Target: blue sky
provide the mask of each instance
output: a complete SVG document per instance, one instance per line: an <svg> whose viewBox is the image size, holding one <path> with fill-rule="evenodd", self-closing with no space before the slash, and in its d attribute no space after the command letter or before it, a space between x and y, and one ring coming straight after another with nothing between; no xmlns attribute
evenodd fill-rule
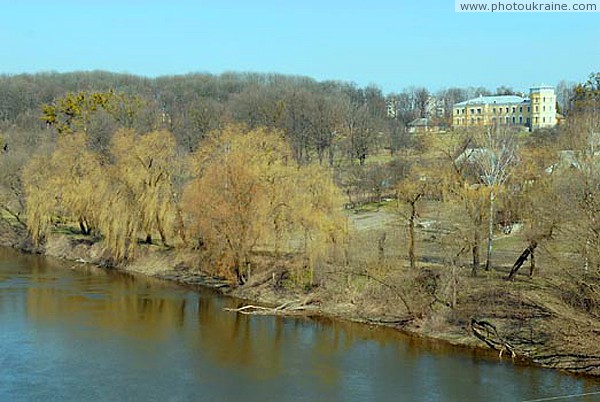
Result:
<svg viewBox="0 0 600 402"><path fill-rule="evenodd" d="M321 80L334 79L353 81L361 85L376 84L386 92L397 91L412 85L425 86L433 90L454 86L485 86L493 89L504 84L523 90L534 84L554 84L560 80L583 81L591 71L600 71L600 13L530 13L476 14L454 12L454 0L304 1L110 1L0 1L2 20L0 27L0 74L44 71L105 70L151 76L197 72L250 71L305 75Z"/></svg>

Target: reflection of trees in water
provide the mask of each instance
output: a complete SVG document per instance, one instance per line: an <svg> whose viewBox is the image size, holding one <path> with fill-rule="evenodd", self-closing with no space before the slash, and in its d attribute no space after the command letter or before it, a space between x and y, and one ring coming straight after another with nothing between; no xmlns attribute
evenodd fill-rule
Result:
<svg viewBox="0 0 600 402"><path fill-rule="evenodd" d="M280 341L277 336L272 336L278 332L265 328L269 320L256 319L265 317L253 317L224 312L223 308L229 300L213 296L201 297L198 301L198 317L199 335L197 339L197 346L219 365L247 368L252 370L252 374L262 378L268 378L274 375L281 369L280 362Z"/></svg>
<svg viewBox="0 0 600 402"><path fill-rule="evenodd" d="M171 286L161 286L160 282L140 280L131 275L104 271L98 268L78 266L67 274L64 266L50 268L44 263L34 263L30 264L32 285L27 289L27 311L29 318L41 321L70 324L74 326L87 325L109 330L111 334L122 335L151 340L165 338L174 328L183 326L187 300ZM165 297L160 296L164 291L168 292Z"/></svg>
<svg viewBox="0 0 600 402"><path fill-rule="evenodd" d="M224 307L239 307L235 301L218 297L205 297L198 299L198 325L200 332L195 346L206 353L216 364L246 369L256 380L271 379L281 375L286 368L295 367L301 364L314 375L315 380L328 387L338 386L342 380L341 373L345 370L343 358L345 353L354 347L358 341L371 341L383 346L392 346L400 353L398 332L391 329L370 328L366 326L344 321L335 321L324 318L315 319L289 318L266 316L252 316L222 312Z"/></svg>
<svg viewBox="0 0 600 402"><path fill-rule="evenodd" d="M99 335L121 335L152 341L183 339L187 348L191 348L193 360L207 358L215 364L243 370L256 380L272 379L283 375L293 366L309 372L317 385L330 389L343 386L342 372L348 369L346 356L367 353L370 348L364 349L365 344L372 342L401 359L418 359L424 350L440 354L456 353L456 349L434 342L425 342L401 335L393 329L372 327L324 318L314 319L302 319L262 316L248 316L225 312L222 308L236 306L238 301L218 296L206 291L200 293L190 292L163 282L79 265L73 270L68 266L38 258L25 261L32 284L26 291L28 317L40 322L56 323L74 331L82 326L97 327L107 331L93 331ZM361 349L353 350L360 342Z"/></svg>

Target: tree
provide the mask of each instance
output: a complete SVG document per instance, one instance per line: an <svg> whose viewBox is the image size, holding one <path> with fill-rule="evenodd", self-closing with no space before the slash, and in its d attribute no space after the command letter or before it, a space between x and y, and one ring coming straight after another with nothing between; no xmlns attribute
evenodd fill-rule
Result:
<svg viewBox="0 0 600 402"><path fill-rule="evenodd" d="M490 268L493 248L493 234L495 219L495 204L497 194L511 174L511 170L517 162L516 144L513 135L507 130L500 130L495 127L488 127L483 134L478 137L481 151L473 158L481 183L487 187L489 198L488 233L487 244L487 252L485 268L487 271Z"/></svg>
<svg viewBox="0 0 600 402"><path fill-rule="evenodd" d="M396 195L398 202L406 204L409 208L409 212L403 215L408 224L408 255L410 267L413 271L416 267L415 244L415 227L418 217L418 206L420 201L428 194L429 190L431 177L429 177L413 167L407 177L400 181L396 188Z"/></svg>
<svg viewBox="0 0 600 402"><path fill-rule="evenodd" d="M505 86L504 85L499 87L498 87L496 91L496 95L516 95L516 93L511 87Z"/></svg>
<svg viewBox="0 0 600 402"><path fill-rule="evenodd" d="M427 106L431 96L429 92L426 88L416 88L413 90L416 104L416 109L417 107L419 117L427 117Z"/></svg>
<svg viewBox="0 0 600 402"><path fill-rule="evenodd" d="M174 184L175 176L180 170L176 150L176 143L173 134L167 131L156 131L142 135L138 135L132 130L118 130L113 137L111 150L114 158L115 179L126 185L133 198L132 202L136 205L140 229L145 235L146 243L152 243L152 232L158 232L163 244L167 244L173 227L177 209L174 197Z"/></svg>
<svg viewBox="0 0 600 402"><path fill-rule="evenodd" d="M92 150L106 153L112 133L120 127L130 129L134 127L144 103L140 96L128 95L111 90L104 92L90 92L82 91L75 93L70 92L51 103L42 105L42 113L41 120L49 127L54 127L60 135L72 134L76 132L82 132L87 135Z"/></svg>
<svg viewBox="0 0 600 402"><path fill-rule="evenodd" d="M23 180L27 203L27 224L34 242L38 243L44 239L48 232L51 221L55 218L62 217L77 223L83 234L90 234L93 228L97 226L100 201L98 187L103 179L100 162L98 156L86 148L87 136L82 132L59 138L58 145L52 154L41 154L34 156L25 168L23 174Z"/></svg>
<svg viewBox="0 0 600 402"><path fill-rule="evenodd" d="M262 129L247 130L240 126L228 126L222 130L211 134L195 156L196 172L197 178L186 187L184 195L184 207L191 220L191 230L196 237L201 236L203 242L217 254L219 262L227 268L231 266L236 281L240 284L246 283L251 273L250 255L264 235L269 216L281 203L281 208L287 209L283 200L269 200L269 181L283 187L288 177L280 171L286 167L285 161L291 159L291 153L283 141L279 133Z"/></svg>
<svg viewBox="0 0 600 402"><path fill-rule="evenodd" d="M480 251L482 230L482 226L485 214L484 209L487 198L486 187L479 183L476 176L473 171L472 158L475 148L472 148L472 139L467 137L457 149L445 152L448 159L445 169L440 169L442 176L442 188L446 198L454 199L458 200L465 212L467 234L465 236L468 240L468 248L470 249L472 257L472 275L476 276L480 267Z"/></svg>
<svg viewBox="0 0 600 402"><path fill-rule="evenodd" d="M297 171L294 182L297 193L289 198L292 206L292 221L300 230L303 236L304 267L308 272L308 285L314 285L315 279L315 267L326 262L329 252L334 252L336 248L345 247L344 239L347 234L345 220L341 213L342 197L341 193L335 184L330 171L319 165L312 164L304 167Z"/></svg>
<svg viewBox="0 0 600 402"><path fill-rule="evenodd" d="M499 202L504 206L504 224L510 228L516 223L523 224L523 229L519 234L525 241L527 245L515 262L507 279L513 279L517 272L528 259L530 263L529 275L533 276L537 272L536 261L538 247L553 239L555 234L564 224L564 215L557 209L560 204L560 197L557 191L557 179L561 173L562 167L558 167L557 160L558 153L550 148L542 148L538 146L534 146L529 149L521 150L520 164L516 165L505 186L507 190L502 195L504 199Z"/></svg>
<svg viewBox="0 0 600 402"><path fill-rule="evenodd" d="M333 238L332 229L339 213L341 201L331 176L326 169L313 165L299 165L292 156L292 151L279 132L262 128L250 129L237 125L228 125L223 129L211 134L195 155L195 179L188 184L184 193L184 208L189 220L191 233L203 243L227 275L233 276L239 285L245 283L252 274L252 254L259 247L278 252L286 241L298 235L303 239L302 254L312 279L318 246L328 243Z"/></svg>
<svg viewBox="0 0 600 402"><path fill-rule="evenodd" d="M569 225L570 237L583 259L583 266L585 271L592 269L600 270L600 139L598 134L600 130L600 115L589 109L589 104L585 108L574 110L564 129L565 142L569 144L568 151L562 152L569 168L562 171L557 179L557 191L561 196L564 213L568 212L572 225Z"/></svg>

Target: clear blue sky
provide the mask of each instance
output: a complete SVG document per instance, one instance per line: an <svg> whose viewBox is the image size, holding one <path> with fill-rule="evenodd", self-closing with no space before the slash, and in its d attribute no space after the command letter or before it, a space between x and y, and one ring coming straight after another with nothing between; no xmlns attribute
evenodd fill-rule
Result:
<svg viewBox="0 0 600 402"><path fill-rule="evenodd" d="M59 1L0 1L0 74L44 71L105 70L151 76L197 72L251 71L306 75L320 80L333 79L353 81L362 86L373 82L387 92L413 85L425 86L433 90L454 86L485 86L493 89L504 84L521 90L538 83L553 84L560 80L583 81L591 71L600 71L600 13L480 14L454 13L454 0L338 1L319 0L245 1Z"/></svg>

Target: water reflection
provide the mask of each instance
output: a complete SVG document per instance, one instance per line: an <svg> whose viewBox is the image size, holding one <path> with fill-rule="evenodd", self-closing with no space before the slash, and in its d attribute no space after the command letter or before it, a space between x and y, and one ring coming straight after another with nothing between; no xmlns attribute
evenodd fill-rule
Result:
<svg viewBox="0 0 600 402"><path fill-rule="evenodd" d="M240 315L222 311L226 307L236 307L239 302L207 291L180 287L164 282L86 266L67 264L48 259L20 255L0 248L0 371L0 400L30 400L38 398L54 400L228 400L235 401L302 400L311 401L426 400L520 400L600 390L599 381L564 375L551 371L499 362L488 354L405 337L393 330L324 319L313 320Z"/></svg>

